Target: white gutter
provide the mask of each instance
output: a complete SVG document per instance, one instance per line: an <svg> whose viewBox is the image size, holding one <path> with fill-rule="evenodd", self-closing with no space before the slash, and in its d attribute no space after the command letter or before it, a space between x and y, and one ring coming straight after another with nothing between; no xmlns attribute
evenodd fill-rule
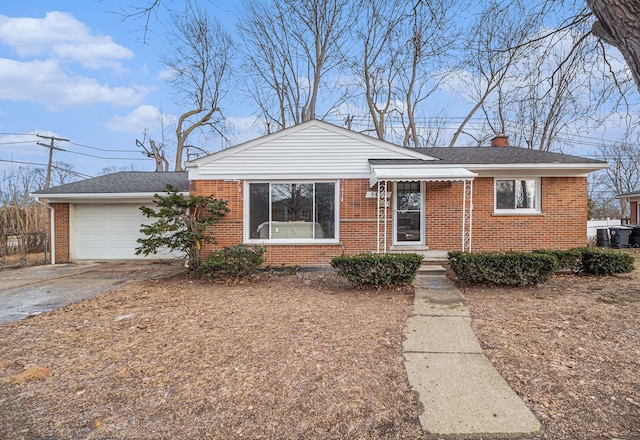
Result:
<svg viewBox="0 0 640 440"><path fill-rule="evenodd" d="M138 193L72 193L56 194L52 193L48 194L33 194L33 196L46 198L48 200L93 200L133 200L131 201L153 199L156 194L162 194L162 192L151 193L147 192L140 192ZM178 192L178 194L188 196L190 192Z"/></svg>
<svg viewBox="0 0 640 440"><path fill-rule="evenodd" d="M46 207L51 211L50 220L50 225L51 235L50 239L51 255L51 265L55 265L55 212L54 208L49 205L42 202L36 197L34 201Z"/></svg>

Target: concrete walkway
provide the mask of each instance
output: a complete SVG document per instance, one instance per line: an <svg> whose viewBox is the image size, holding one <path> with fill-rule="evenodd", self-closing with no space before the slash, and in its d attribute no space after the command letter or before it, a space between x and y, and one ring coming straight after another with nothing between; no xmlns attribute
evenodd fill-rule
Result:
<svg viewBox="0 0 640 440"><path fill-rule="evenodd" d="M456 438L519 438L535 437L540 431L541 425L521 400L498 373L484 355L471 326L471 318L461 293L444 274L444 268L419 273L415 281L415 298L412 312L405 325L403 351L410 386L419 393L424 410L419 419L424 430L431 434Z"/></svg>

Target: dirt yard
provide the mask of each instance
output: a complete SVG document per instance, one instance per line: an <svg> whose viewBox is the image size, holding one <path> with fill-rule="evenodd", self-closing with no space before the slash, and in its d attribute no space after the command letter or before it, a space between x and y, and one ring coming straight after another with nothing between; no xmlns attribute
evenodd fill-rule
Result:
<svg viewBox="0 0 640 440"><path fill-rule="evenodd" d="M409 389L402 362L402 329L413 299L412 288L381 291L355 291L333 273L287 275L262 274L255 282L233 285L215 285L182 277L140 282L61 309L0 327L0 439L240 439L432 439L422 434L417 418L421 410L416 394ZM529 289L476 288L463 290L473 316L473 325L489 358L544 424L544 439L639 439L640 427L640 270L632 274L598 279L559 275L543 286Z"/></svg>

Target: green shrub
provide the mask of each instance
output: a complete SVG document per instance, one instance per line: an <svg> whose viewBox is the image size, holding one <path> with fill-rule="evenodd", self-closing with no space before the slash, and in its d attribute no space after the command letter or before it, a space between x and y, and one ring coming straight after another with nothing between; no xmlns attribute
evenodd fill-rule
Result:
<svg viewBox="0 0 640 440"><path fill-rule="evenodd" d="M581 253L579 249L561 250L539 249L533 251L533 253L546 254L555 256L558 262L558 270L569 270L574 273L576 273L580 271L582 267L581 262Z"/></svg>
<svg viewBox="0 0 640 440"><path fill-rule="evenodd" d="M536 285L547 281L559 265L557 259L554 255L543 253L517 253L513 252L503 253L475 253L449 252L448 257L451 268L461 283L469 285L474 284L502 285L511 286L521 286Z"/></svg>
<svg viewBox="0 0 640 440"><path fill-rule="evenodd" d="M359 287L372 286L388 286L408 284L413 281L422 262L422 256L417 254L404 253L402 254L365 254L342 256L333 258L331 262L332 267L338 269L338 274Z"/></svg>
<svg viewBox="0 0 640 440"><path fill-rule="evenodd" d="M266 251L264 247L238 245L214 251L210 257L201 265L201 273L209 279L216 278L238 278L250 275L258 271L264 260L263 256Z"/></svg>
<svg viewBox="0 0 640 440"><path fill-rule="evenodd" d="M581 259L582 271L586 274L600 276L631 272L634 268L634 257L627 253L610 249L596 248L581 248L576 250L581 253Z"/></svg>

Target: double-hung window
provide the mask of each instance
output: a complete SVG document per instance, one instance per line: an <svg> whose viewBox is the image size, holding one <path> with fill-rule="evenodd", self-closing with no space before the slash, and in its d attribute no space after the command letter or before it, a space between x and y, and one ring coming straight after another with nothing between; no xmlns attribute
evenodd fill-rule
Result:
<svg viewBox="0 0 640 440"><path fill-rule="evenodd" d="M495 178L495 213L540 213L540 180L536 178L516 179L499 179Z"/></svg>
<svg viewBox="0 0 640 440"><path fill-rule="evenodd" d="M245 221L248 226L247 237L251 241L296 242L335 241L337 237L337 200L336 181L326 182L252 182L248 184L248 200Z"/></svg>

